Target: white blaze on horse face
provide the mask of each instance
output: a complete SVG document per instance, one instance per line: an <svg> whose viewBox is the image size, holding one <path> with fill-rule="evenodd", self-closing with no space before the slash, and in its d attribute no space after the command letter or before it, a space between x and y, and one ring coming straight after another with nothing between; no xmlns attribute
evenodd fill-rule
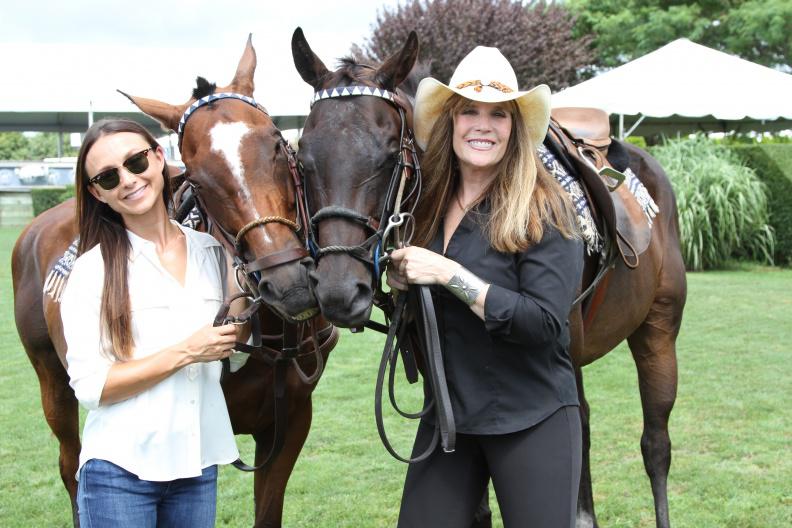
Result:
<svg viewBox="0 0 792 528"><path fill-rule="evenodd" d="M244 197L252 207L255 218L259 220L260 216L252 201L252 197L245 179L245 171L242 163L241 154L242 141L251 129L244 123L234 122L232 123L216 123L209 132L211 140L211 150L220 154L227 162L230 172L235 178ZM271 242L265 230L262 230L265 241Z"/></svg>

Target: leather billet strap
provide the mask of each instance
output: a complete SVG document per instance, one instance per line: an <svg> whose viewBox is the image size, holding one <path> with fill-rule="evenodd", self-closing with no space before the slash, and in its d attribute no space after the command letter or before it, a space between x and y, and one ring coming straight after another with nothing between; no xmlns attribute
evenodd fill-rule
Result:
<svg viewBox="0 0 792 528"><path fill-rule="evenodd" d="M300 228L295 231L302 230L306 248L309 248L308 239L311 228L307 211L307 200L305 194L303 176L298 165L295 152L286 140L282 138L278 145L286 158L289 170L295 190L295 201L297 209L297 220Z"/></svg>

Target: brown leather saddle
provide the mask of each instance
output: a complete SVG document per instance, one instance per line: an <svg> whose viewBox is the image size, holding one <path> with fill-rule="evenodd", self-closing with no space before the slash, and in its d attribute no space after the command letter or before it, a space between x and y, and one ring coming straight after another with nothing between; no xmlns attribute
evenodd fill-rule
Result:
<svg viewBox="0 0 792 528"><path fill-rule="evenodd" d="M587 108L557 108L552 110L549 137L557 152L577 174L588 196L597 225L611 243L615 242L621 257L628 267L633 268L638 266L640 256L648 247L651 240L651 226L636 198L624 183L629 157L622 143L610 137L610 126L607 113L599 109Z"/></svg>

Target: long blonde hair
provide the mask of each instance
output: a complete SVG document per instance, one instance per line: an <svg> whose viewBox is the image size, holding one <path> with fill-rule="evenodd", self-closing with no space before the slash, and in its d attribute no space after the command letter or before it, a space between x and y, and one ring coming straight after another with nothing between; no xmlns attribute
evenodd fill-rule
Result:
<svg viewBox="0 0 792 528"><path fill-rule="evenodd" d="M498 251L508 253L523 251L541 240L546 225L554 226L566 239L579 237L573 205L570 198L554 178L545 171L536 154L536 149L521 118L517 104L511 101L509 107L512 117L512 128L505 154L496 169L496 177L477 202L490 198L490 216L484 227L491 245ZM441 217L437 210L446 211L459 185L459 173L453 148L453 118L469 103L469 99L454 94L446 102L440 115L433 126L422 162L424 177L422 196L416 209L416 243L424 247L429 245L439 229Z"/></svg>

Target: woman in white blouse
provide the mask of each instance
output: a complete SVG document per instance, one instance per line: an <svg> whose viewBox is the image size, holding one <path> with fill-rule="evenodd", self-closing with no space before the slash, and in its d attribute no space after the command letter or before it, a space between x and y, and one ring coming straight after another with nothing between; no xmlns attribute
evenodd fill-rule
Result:
<svg viewBox="0 0 792 528"><path fill-rule="evenodd" d="M77 501L81 526L95 527L213 526L215 517L217 464L231 463L238 455L219 379L221 370L219 359L228 357L237 338L234 325L211 326L223 297L223 250L211 236L187 229L169 220L167 208L172 196L163 150L141 125L127 120L106 120L95 123L86 133L76 166L76 210L80 236L79 253L62 298L61 312L67 344L68 375L78 400L89 410L83 433Z"/></svg>

